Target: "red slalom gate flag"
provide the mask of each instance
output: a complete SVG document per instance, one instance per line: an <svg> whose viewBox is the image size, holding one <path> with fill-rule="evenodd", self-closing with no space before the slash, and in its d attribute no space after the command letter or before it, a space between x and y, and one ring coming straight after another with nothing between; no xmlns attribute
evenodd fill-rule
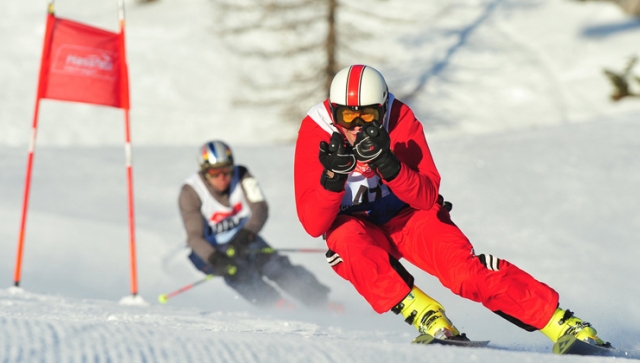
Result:
<svg viewBox="0 0 640 363"><path fill-rule="evenodd" d="M38 88L38 99L44 98L104 105L125 109L129 109L128 72L126 62L124 42L124 29L117 33L56 17L52 14L48 14Z"/></svg>

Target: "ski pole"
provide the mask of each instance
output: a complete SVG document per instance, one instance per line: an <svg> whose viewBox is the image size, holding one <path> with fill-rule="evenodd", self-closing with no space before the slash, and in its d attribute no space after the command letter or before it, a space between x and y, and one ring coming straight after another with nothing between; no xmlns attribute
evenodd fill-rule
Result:
<svg viewBox="0 0 640 363"><path fill-rule="evenodd" d="M279 248L281 249L276 249L273 251L278 252L290 252L309 253L326 253L328 249L324 249L304 248Z"/></svg>
<svg viewBox="0 0 640 363"><path fill-rule="evenodd" d="M259 249L251 250L250 249L250 253L262 253L266 254L278 252L282 252L305 253L326 253L327 249L304 248L276 248L267 247Z"/></svg>
<svg viewBox="0 0 640 363"><path fill-rule="evenodd" d="M288 252L311 253L325 253L327 249L301 248L286 248L274 249L270 247L265 247L265 248L250 250L249 253L254 253L269 254L277 252ZM159 295L158 299L160 303L164 304L171 298L175 296L191 289L196 286L205 282L217 275L209 274L204 277L204 278L197 281L184 286L172 292L165 294ZM236 267L229 268L228 274L232 275L236 273ZM231 257L235 256L235 251L231 249L227 250L227 254Z"/></svg>
<svg viewBox="0 0 640 363"><path fill-rule="evenodd" d="M167 302L168 299L173 297L181 293L189 290L194 287L207 281L213 278L215 275L211 274L207 274L204 278L197 281L193 283L187 285L175 291L171 292L167 294L161 294L158 298L159 302L163 304Z"/></svg>
<svg viewBox="0 0 640 363"><path fill-rule="evenodd" d="M246 255L253 254L272 254L277 252L281 252L285 253L289 252L310 253L325 253L327 249L302 248L281 248L275 249L271 247L256 248L246 249L237 252L233 246L229 246L226 251L227 256L232 257L236 256L238 254Z"/></svg>

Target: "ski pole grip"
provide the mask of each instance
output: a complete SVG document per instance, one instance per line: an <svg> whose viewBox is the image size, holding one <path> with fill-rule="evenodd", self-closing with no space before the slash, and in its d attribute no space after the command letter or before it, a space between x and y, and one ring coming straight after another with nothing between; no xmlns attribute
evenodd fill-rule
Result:
<svg viewBox="0 0 640 363"><path fill-rule="evenodd" d="M227 274L231 276L235 275L237 272L237 267L232 265L228 265L230 266L227 266Z"/></svg>

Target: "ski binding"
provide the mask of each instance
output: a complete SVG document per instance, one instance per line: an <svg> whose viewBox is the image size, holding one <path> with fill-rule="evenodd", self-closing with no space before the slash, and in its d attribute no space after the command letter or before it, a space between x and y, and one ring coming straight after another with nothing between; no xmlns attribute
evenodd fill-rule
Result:
<svg viewBox="0 0 640 363"><path fill-rule="evenodd" d="M435 344L452 346L465 347L484 347L488 345L489 341L458 340L448 339L438 339L428 334L421 334L412 341L413 344Z"/></svg>

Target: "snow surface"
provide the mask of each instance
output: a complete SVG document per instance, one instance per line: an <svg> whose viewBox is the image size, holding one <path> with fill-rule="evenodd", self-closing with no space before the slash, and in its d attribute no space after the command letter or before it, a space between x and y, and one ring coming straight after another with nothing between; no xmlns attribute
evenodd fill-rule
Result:
<svg viewBox="0 0 640 363"><path fill-rule="evenodd" d="M231 62L216 49L207 0L162 0L146 7L128 3L128 43L131 69L134 173L139 300L130 299L127 209L121 110L43 100L33 175L21 288L12 288L26 160L46 2L4 1L0 9L5 18L0 24L0 152L0 218L0 276L6 276L6 288L0 291L0 360L4 362L486 362L606 362L612 359L551 356L549 341L539 333L526 333L475 303L459 298L440 286L437 280L407 264L416 277L416 284L443 303L456 325L474 339L490 339L492 349L465 349L408 345L417 332L393 314L376 315L351 286L332 272L321 254L290 254L292 261L303 264L332 289L331 298L346 305L345 315L304 310L267 311L251 307L216 278L159 305L156 298L203 277L186 261L182 227L176 207L180 182L194 170L195 148L209 137L230 140L238 161L248 166L260 181L273 212L262 235L275 247L323 247L323 240L309 238L298 223L293 202L292 169L293 146L273 131L296 132L278 124L277 117L267 115L257 124L254 110L231 110L224 105L233 76L219 65ZM640 359L639 257L640 186L640 102L632 99L613 104L607 98L610 89L601 73L601 67L622 68L626 57L639 51L640 22L625 17L612 5L563 1L434 1L429 21L400 38L386 37L409 50L398 62L412 67L380 66L400 93L421 88L411 102L423 121L434 157L443 178L441 192L454 203L453 217L480 253L489 253L511 261L561 292L561 305L594 324L603 338ZM95 1L61 0L56 3L59 15L114 29L115 8Z"/></svg>

